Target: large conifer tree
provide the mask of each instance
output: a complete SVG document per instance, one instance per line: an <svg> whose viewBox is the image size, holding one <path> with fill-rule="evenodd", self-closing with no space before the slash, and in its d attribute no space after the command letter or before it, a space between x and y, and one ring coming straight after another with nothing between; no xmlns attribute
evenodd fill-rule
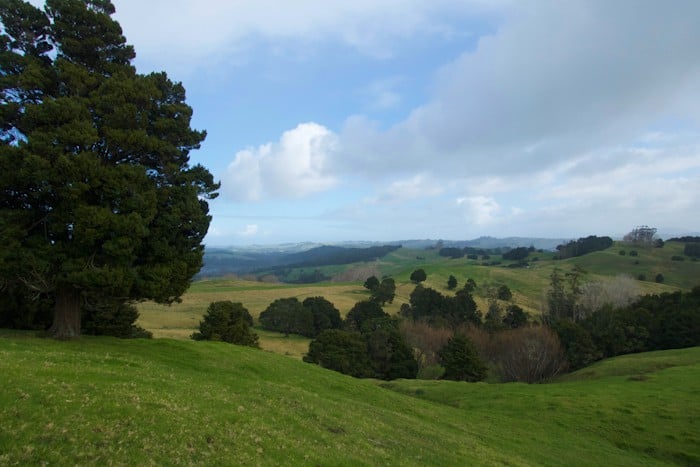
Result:
<svg viewBox="0 0 700 467"><path fill-rule="evenodd" d="M206 134L190 127L192 110L186 103L183 85L170 81L165 73L139 74L130 63L135 56L118 23L111 18L115 8L109 0L48 0L43 11L21 0L0 0L0 207L0 289L21 289L27 295L50 297L55 304L52 333L61 338L79 336L81 309L92 303L123 303L149 298L165 304L179 299L202 264L203 240L211 220L206 199L215 198L218 185L203 166L189 164L189 151L198 148Z"/></svg>

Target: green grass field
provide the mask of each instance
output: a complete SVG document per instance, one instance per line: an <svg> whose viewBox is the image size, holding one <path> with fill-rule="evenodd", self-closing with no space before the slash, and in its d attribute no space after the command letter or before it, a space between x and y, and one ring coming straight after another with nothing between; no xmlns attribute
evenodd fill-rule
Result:
<svg viewBox="0 0 700 467"><path fill-rule="evenodd" d="M359 380L273 353L221 343L164 339L132 340L86 337L68 343L36 338L32 333L0 331L0 372L3 376L0 406L0 465L175 465L587 465L700 465L700 348L630 355L602 362L548 385L465 383L405 380L389 382Z"/></svg>

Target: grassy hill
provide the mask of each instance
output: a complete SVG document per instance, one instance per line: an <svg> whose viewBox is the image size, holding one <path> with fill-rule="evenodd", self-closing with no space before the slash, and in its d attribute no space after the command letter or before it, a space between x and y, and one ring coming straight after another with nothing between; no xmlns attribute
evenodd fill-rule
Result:
<svg viewBox="0 0 700 467"><path fill-rule="evenodd" d="M409 380L389 382L358 380L273 353L219 343L162 339L122 341L111 338L88 338L67 342L34 338L32 333L0 331L0 374L4 375L0 397L0 465L78 464L345 465L663 465L700 463L700 348L624 356L598 364L550 385L505 384L499 385Z"/></svg>

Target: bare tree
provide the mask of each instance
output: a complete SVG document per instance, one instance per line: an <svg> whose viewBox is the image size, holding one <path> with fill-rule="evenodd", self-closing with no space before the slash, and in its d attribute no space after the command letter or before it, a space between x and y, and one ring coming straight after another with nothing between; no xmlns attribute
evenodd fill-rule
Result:
<svg viewBox="0 0 700 467"><path fill-rule="evenodd" d="M650 227L643 225L637 227L623 237L623 241L628 244L650 246L653 244L654 238L658 229Z"/></svg>
<svg viewBox="0 0 700 467"><path fill-rule="evenodd" d="M454 333L451 329L443 327L434 327L424 322L409 320L402 320L399 325L399 329L406 342L414 351L415 356L421 369L434 365L437 365L439 360L438 355L439 350L453 337Z"/></svg>
<svg viewBox="0 0 700 467"><path fill-rule="evenodd" d="M620 275L611 280L605 281L594 281L583 284L580 289L581 293L579 299L579 304L580 318L584 318L606 305L611 305L616 308L627 306L640 296L641 292L637 282L629 276Z"/></svg>

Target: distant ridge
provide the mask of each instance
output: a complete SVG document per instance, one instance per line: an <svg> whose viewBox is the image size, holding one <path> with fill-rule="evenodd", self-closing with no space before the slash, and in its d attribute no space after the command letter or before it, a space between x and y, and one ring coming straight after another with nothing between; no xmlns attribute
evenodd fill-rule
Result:
<svg viewBox="0 0 700 467"><path fill-rule="evenodd" d="M356 241L325 243L304 242L273 245L263 245L220 247L206 247L204 257L204 266L197 277L224 276L230 274L245 274L285 267L317 267L327 265L338 265L377 259L402 246L411 249L422 249L448 247L472 247L488 249L500 248L533 247L537 249L554 251L558 245L568 242L570 239L553 239L522 237L497 238L485 236L470 240L451 240L417 239L384 242L364 241Z"/></svg>

